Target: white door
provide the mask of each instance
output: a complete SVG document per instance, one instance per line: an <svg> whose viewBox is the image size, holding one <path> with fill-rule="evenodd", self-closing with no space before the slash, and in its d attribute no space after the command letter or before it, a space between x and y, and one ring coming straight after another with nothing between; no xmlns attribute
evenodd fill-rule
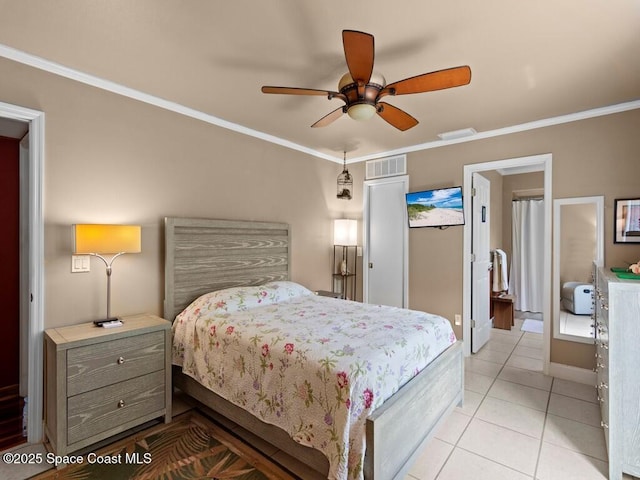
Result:
<svg viewBox="0 0 640 480"><path fill-rule="evenodd" d="M400 176L364 182L364 224L363 293L364 302L369 303L402 307L408 307L408 261L407 232L408 228L405 195L408 190L408 176Z"/></svg>
<svg viewBox="0 0 640 480"><path fill-rule="evenodd" d="M490 291L490 269L491 263L489 242L490 244L490 182L484 177L477 173L473 173L472 178L472 225L472 280L471 337L472 341L471 350L474 353L478 352L489 339L491 330L491 321L489 313Z"/></svg>

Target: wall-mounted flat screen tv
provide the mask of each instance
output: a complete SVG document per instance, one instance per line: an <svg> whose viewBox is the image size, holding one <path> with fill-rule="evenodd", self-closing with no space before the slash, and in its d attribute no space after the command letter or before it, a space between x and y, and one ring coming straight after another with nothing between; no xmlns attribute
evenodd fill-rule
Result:
<svg viewBox="0 0 640 480"><path fill-rule="evenodd" d="M459 225L464 225L464 218L462 192L462 186L441 188L410 193L406 193L406 199L409 227L411 228L428 227L445 227Z"/></svg>

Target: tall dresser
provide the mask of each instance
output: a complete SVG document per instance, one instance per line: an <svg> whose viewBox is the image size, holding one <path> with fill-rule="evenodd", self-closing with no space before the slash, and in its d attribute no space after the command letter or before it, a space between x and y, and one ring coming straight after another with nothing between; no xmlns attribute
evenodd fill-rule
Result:
<svg viewBox="0 0 640 480"><path fill-rule="evenodd" d="M609 458L609 480L621 480L623 472L640 477L640 280L620 280L609 268L603 267L596 270L595 312L596 330L596 364L598 397L601 407L602 420Z"/></svg>

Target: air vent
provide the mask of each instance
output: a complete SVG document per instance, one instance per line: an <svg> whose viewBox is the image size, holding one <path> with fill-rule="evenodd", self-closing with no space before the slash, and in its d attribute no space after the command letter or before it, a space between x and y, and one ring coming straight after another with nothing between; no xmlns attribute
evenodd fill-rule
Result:
<svg viewBox="0 0 640 480"><path fill-rule="evenodd" d="M406 156L405 154L369 161L366 162L366 180L393 176L402 175L406 174Z"/></svg>

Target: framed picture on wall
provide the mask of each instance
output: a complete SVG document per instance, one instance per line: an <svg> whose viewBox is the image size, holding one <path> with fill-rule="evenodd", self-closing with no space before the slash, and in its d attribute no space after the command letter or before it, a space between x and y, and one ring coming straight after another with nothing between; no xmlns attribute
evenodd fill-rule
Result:
<svg viewBox="0 0 640 480"><path fill-rule="evenodd" d="M614 243L640 243L640 197L633 199L616 199L614 206Z"/></svg>

